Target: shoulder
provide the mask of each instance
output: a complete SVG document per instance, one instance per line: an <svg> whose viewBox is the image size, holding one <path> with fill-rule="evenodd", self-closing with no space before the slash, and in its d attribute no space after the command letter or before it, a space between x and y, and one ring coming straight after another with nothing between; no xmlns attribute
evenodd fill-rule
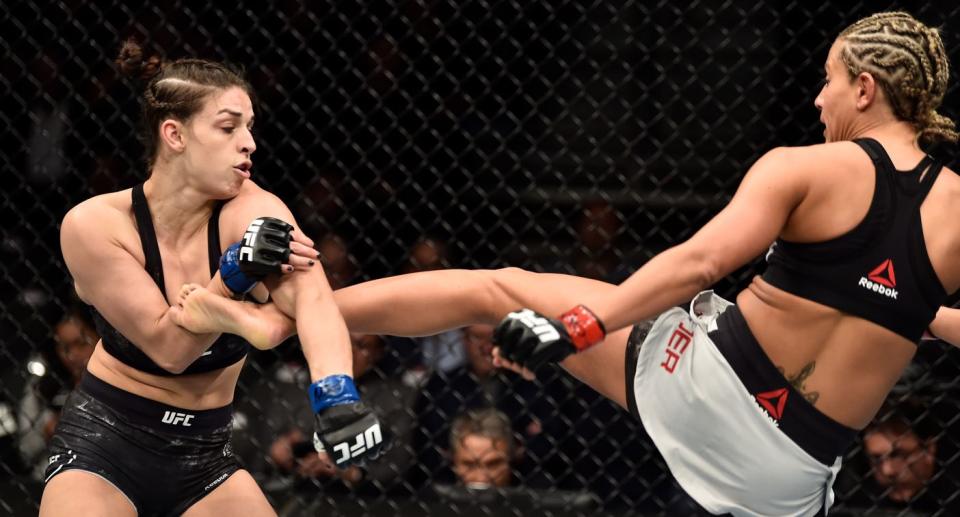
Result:
<svg viewBox="0 0 960 517"><path fill-rule="evenodd" d="M103 234L121 227L119 224L125 220L129 220L129 215L131 209L130 190L128 190L94 196L76 205L67 212L61 224L61 233L63 234L81 230L85 233Z"/></svg>
<svg viewBox="0 0 960 517"><path fill-rule="evenodd" d="M851 164L855 162L861 162L869 159L865 152L856 143L849 141L809 145L807 146L777 147L767 152L759 161L771 161L788 168L820 168L834 164Z"/></svg>
<svg viewBox="0 0 960 517"><path fill-rule="evenodd" d="M813 184L828 183L846 180L850 172L866 170L870 168L870 158L855 142L846 141L803 146L774 148L761 157L752 167L745 180L760 181L775 181L786 184L791 184L804 191Z"/></svg>

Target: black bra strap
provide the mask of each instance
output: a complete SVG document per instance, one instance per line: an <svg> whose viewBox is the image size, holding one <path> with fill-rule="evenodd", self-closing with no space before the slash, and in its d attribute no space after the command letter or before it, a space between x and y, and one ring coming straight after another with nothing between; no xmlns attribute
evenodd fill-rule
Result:
<svg viewBox="0 0 960 517"><path fill-rule="evenodd" d="M219 268L219 262L221 255L219 227L219 216L224 203L219 201L214 207L210 218L208 222L208 258L211 277L215 275Z"/></svg>
<svg viewBox="0 0 960 517"><path fill-rule="evenodd" d="M886 154L879 142L871 138L860 138L853 141L862 148L863 148L878 169L882 166L886 165L884 158Z"/></svg>
<svg viewBox="0 0 960 517"><path fill-rule="evenodd" d="M132 188L132 206L137 224L138 233L140 238L145 259L145 268L166 298L162 262L155 231L143 189L143 184L139 184Z"/></svg>
<svg viewBox="0 0 960 517"><path fill-rule="evenodd" d="M921 201L926 195L943 166L927 154L911 171L900 171L896 169L887 153L880 143L871 138L863 138L854 140L870 157L879 173L883 171L882 175L887 181L891 181L899 186L902 190L913 198ZM926 175L922 174L927 171Z"/></svg>

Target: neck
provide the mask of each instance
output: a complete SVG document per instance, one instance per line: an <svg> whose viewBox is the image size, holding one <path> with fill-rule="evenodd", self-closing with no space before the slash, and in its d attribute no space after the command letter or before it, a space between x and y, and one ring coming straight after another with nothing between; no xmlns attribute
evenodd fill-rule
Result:
<svg viewBox="0 0 960 517"><path fill-rule="evenodd" d="M158 161L151 171L151 176L144 184L144 193L149 205L152 218L158 235L174 236L174 238L191 236L204 229L214 207L215 201L189 184L184 179L184 175L169 164Z"/></svg>
<svg viewBox="0 0 960 517"><path fill-rule="evenodd" d="M864 124L861 128L857 128L853 133L855 135L851 139L866 137L872 138L885 143L886 145L892 144L912 147L919 150L918 133L912 124L898 120L882 120Z"/></svg>

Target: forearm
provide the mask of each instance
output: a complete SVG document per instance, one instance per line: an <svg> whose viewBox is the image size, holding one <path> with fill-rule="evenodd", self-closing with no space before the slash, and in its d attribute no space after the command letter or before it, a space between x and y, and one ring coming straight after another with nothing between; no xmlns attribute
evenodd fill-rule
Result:
<svg viewBox="0 0 960 517"><path fill-rule="evenodd" d="M271 287L271 294L281 310L295 320L296 330L309 367L312 381L318 380L334 374L343 374L352 375L352 359L350 339L346 326L336 304L331 290L321 267L318 263L314 268L308 271L299 271L285 277Z"/></svg>
<svg viewBox="0 0 960 517"><path fill-rule="evenodd" d="M714 273L707 258L703 254L682 245L670 249L656 256L615 289L593 303L584 302L604 324L608 333L654 317L676 305L690 300L699 292L707 288L717 280L718 275Z"/></svg>
<svg viewBox="0 0 960 517"><path fill-rule="evenodd" d="M960 348L960 309L948 307L941 307L937 313L936 317L929 327L932 334L938 338Z"/></svg>
<svg viewBox="0 0 960 517"><path fill-rule="evenodd" d="M196 333L190 331L176 323L177 313L180 309L175 302L163 314L156 322L153 330L155 337L143 351L158 365L172 373L179 373L183 371L206 351L220 335L220 332ZM224 287L217 273L207 285L207 289L218 294L225 292L228 297L229 293Z"/></svg>

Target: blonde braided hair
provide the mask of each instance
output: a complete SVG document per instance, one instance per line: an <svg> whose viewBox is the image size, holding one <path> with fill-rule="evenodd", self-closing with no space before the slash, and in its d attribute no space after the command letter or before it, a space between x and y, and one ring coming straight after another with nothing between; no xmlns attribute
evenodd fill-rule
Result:
<svg viewBox="0 0 960 517"><path fill-rule="evenodd" d="M852 78L863 72L870 73L889 99L895 114L900 119L911 123L917 128L919 140L929 142L941 141L957 142L959 136L954 122L936 111L945 96L949 74L949 63L938 29L926 26L905 12L888 12L876 14L858 21L845 29L839 36L843 43L840 56Z"/></svg>

